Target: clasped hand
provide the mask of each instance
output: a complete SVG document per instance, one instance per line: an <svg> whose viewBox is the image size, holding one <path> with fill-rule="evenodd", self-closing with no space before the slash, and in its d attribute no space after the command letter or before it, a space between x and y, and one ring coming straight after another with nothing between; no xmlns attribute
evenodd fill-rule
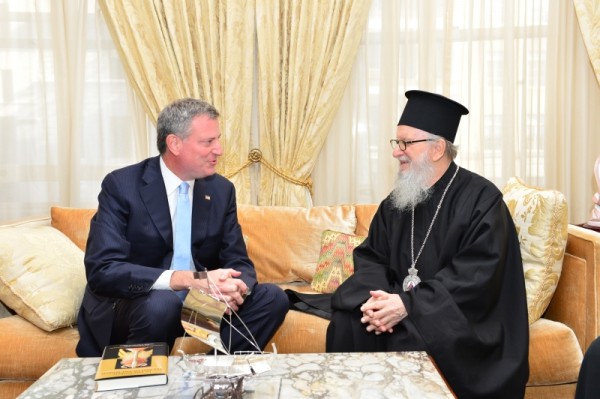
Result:
<svg viewBox="0 0 600 399"><path fill-rule="evenodd" d="M177 271L173 273L171 284L173 289L197 289L209 294L220 300L228 305L227 313L229 314L231 309L237 311L244 301L245 297L248 292L248 288L244 281L238 278L242 272L229 268L227 269L219 269L208 271L208 278L194 279L192 272L182 271Z"/></svg>
<svg viewBox="0 0 600 399"><path fill-rule="evenodd" d="M208 272L208 287L204 287L204 291L214 296L220 300L228 304L227 314L231 313L229 308L237 311L244 301L248 288L244 282L244 281L238 278L241 274L241 272L231 269L216 269ZM206 285L207 280L199 280Z"/></svg>
<svg viewBox="0 0 600 399"><path fill-rule="evenodd" d="M360 322L367 324L366 331L373 332L377 335L385 332L392 333L394 326L407 316L406 308L398 294L391 294L380 290L370 292L371 297L362 305L360 309L363 314Z"/></svg>

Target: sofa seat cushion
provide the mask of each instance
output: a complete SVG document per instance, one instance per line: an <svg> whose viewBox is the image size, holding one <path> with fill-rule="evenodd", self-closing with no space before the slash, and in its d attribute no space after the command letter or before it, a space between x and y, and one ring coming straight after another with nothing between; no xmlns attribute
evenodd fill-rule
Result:
<svg viewBox="0 0 600 399"><path fill-rule="evenodd" d="M541 318L530 325L530 339L529 354L530 376L527 386L543 386L576 382L583 356L582 352L574 332L565 324Z"/></svg>
<svg viewBox="0 0 600 399"><path fill-rule="evenodd" d="M35 380L39 378L61 358L76 357L75 348L79 339L78 329L68 327L49 332L43 330L17 315L0 319L0 328L3 348L0 352L0 379L27 380Z"/></svg>
<svg viewBox="0 0 600 399"><path fill-rule="evenodd" d="M0 398L16 398L32 385L36 381L32 380L0 380Z"/></svg>
<svg viewBox="0 0 600 399"><path fill-rule="evenodd" d="M284 354L295 353L325 353L325 340L326 332L329 321L325 319L309 314L294 310L290 310L286 316L285 320L271 340L264 349L267 352L273 352L273 345L274 343L278 353ZM171 351L171 355L180 355L182 351L187 354L207 353L212 349L199 340L189 336L177 338Z"/></svg>
<svg viewBox="0 0 600 399"><path fill-rule="evenodd" d="M276 345L278 353L286 354L291 353L325 353L326 331L329 324L329 320L306 313L290 309L284 321L264 350L271 351L272 342Z"/></svg>
<svg viewBox="0 0 600 399"><path fill-rule="evenodd" d="M194 354L207 353L211 351L213 348L198 339L188 335L187 336L179 337L175 340L171 353L172 356L179 356L183 353L190 355Z"/></svg>

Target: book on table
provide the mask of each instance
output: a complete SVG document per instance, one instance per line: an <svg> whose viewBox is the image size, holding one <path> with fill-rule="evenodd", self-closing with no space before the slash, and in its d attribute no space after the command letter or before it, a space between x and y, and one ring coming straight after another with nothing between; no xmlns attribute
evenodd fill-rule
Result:
<svg viewBox="0 0 600 399"><path fill-rule="evenodd" d="M95 378L96 391L123 389L166 384L168 376L168 361L169 349L166 343L159 342L155 343L111 345L105 347Z"/></svg>

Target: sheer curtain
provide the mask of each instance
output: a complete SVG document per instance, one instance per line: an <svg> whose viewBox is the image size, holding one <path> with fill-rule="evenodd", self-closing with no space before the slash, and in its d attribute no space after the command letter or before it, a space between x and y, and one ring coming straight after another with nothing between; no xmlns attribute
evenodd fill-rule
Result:
<svg viewBox="0 0 600 399"><path fill-rule="evenodd" d="M51 205L95 207L101 180L107 172L147 156L150 147L146 130L136 137L137 127L146 129L146 121L131 117L140 114L139 106L131 96L120 61L105 25L96 9L96 1L0 0L0 86L0 132L3 144L0 148L0 222L33 215L47 215Z"/></svg>
<svg viewBox="0 0 600 399"><path fill-rule="evenodd" d="M590 178L600 144L593 131L600 107L600 94L579 36L572 2L545 0L520 1L514 0L456 1L412 0L396 1L374 0L370 10L369 20L342 104L314 172L315 205L338 203L379 202L390 192L397 168L387 141L394 136L397 122L406 100L403 92L412 89L424 89L444 94L466 105L471 113L462 119L456 141L459 147L458 163L488 178L501 188L510 176L518 176L531 185L563 191L569 201L571 221L580 223L587 218L593 193Z"/></svg>

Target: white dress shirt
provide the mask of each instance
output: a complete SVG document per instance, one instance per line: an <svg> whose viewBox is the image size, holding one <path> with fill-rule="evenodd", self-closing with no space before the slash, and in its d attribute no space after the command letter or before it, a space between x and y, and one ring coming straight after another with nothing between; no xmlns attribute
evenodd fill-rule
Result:
<svg viewBox="0 0 600 399"><path fill-rule="evenodd" d="M162 157L160 157L160 169L164 181L167 194L170 213L173 231L175 231L174 221L178 194L178 188L182 182L166 165ZM170 282L171 276L174 271L169 269L164 271L155 282L152 287L152 289L170 289ZM190 204L193 204L193 194L194 180L187 181L190 187L188 194L190 197Z"/></svg>

